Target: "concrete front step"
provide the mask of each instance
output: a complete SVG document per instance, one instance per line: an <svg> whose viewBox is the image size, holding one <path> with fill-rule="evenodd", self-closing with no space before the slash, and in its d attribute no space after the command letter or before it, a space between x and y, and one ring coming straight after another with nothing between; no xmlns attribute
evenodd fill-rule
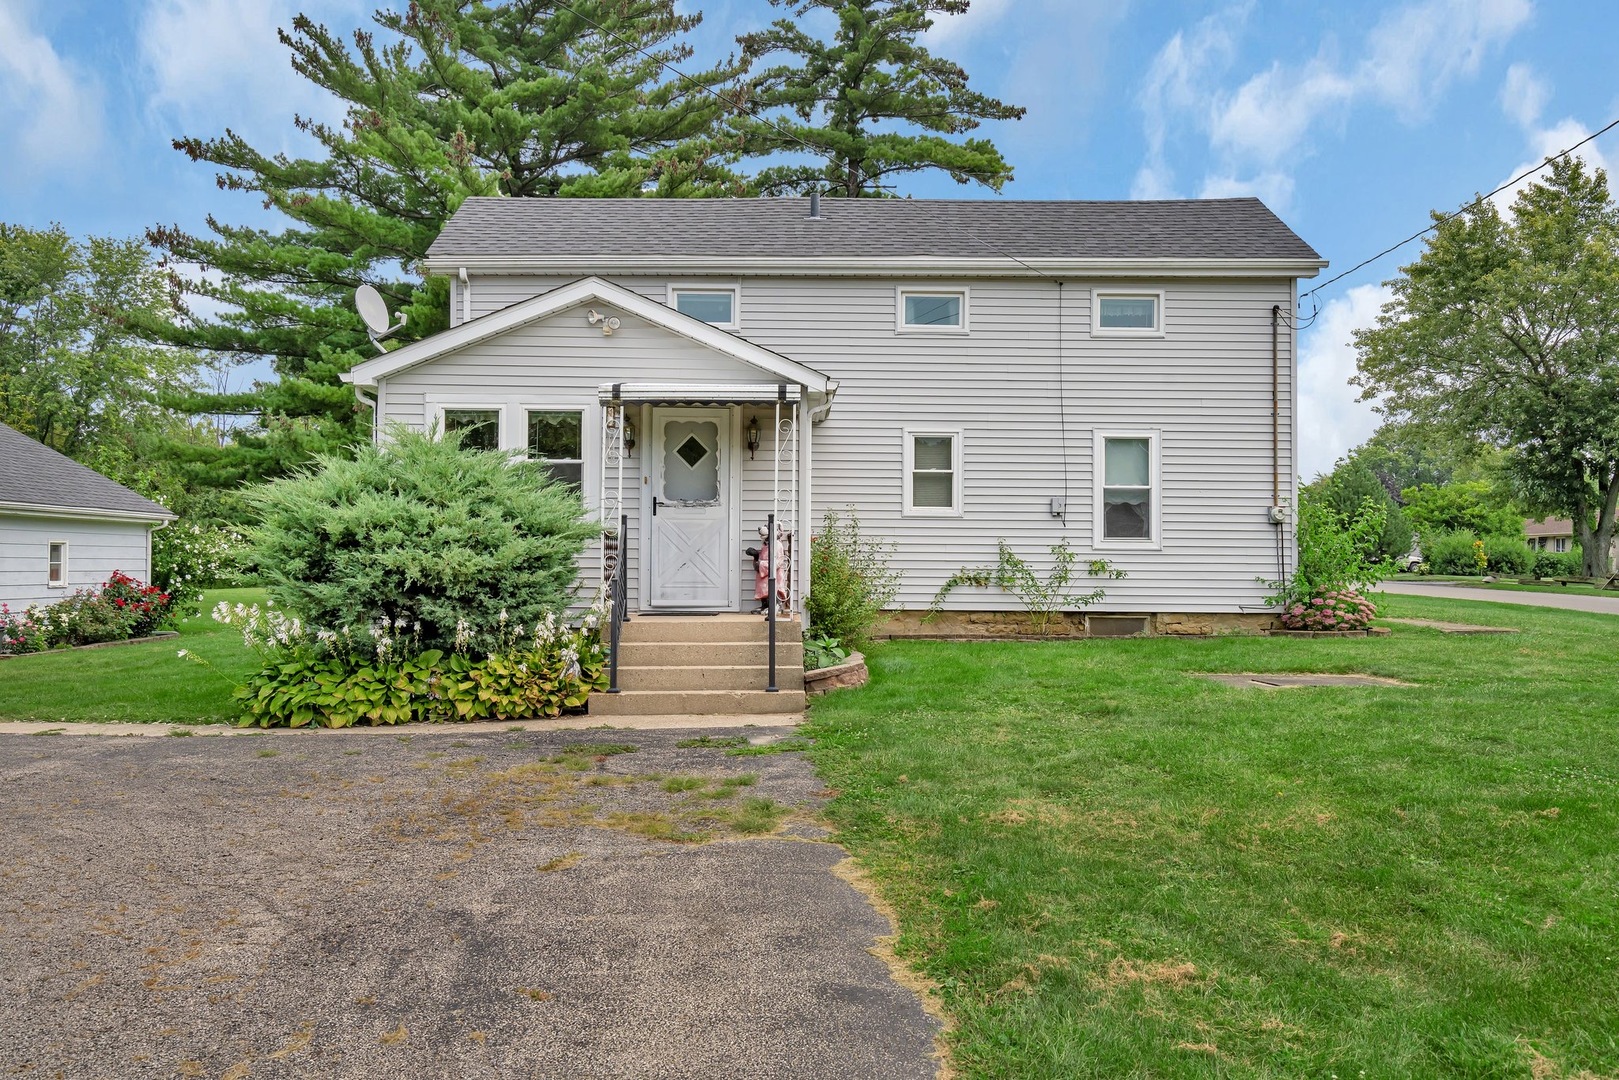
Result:
<svg viewBox="0 0 1619 1080"><path fill-rule="evenodd" d="M627 667L621 666L619 672L620 687L625 690L741 690L764 689L769 683L768 665L750 666L675 666L671 665ZM778 664L776 685L781 689L800 690L804 688L804 673L802 667Z"/></svg>
<svg viewBox="0 0 1619 1080"><path fill-rule="evenodd" d="M617 694L595 693L589 698L589 714L593 717L674 714L719 716L724 715L798 713L806 708L806 696L803 690L783 690L778 693L769 693L763 690L692 690L674 691L654 690L626 691Z"/></svg>
<svg viewBox="0 0 1619 1080"><path fill-rule="evenodd" d="M768 641L768 623L761 615L742 613L721 613L710 616L671 616L633 615L621 628L621 642L649 643L654 642L682 643L763 642ZM801 624L792 619L777 618L777 643L802 641Z"/></svg>
<svg viewBox="0 0 1619 1080"><path fill-rule="evenodd" d="M768 643L761 641L663 642L620 641L620 670L643 667L720 665L727 666L766 666L768 662ZM777 641L777 667L801 667L803 662L803 646L801 642Z"/></svg>

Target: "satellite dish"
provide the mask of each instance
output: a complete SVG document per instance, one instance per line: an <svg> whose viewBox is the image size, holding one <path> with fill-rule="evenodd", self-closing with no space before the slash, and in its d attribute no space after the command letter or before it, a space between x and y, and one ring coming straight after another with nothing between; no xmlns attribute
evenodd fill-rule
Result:
<svg viewBox="0 0 1619 1080"><path fill-rule="evenodd" d="M355 307L368 329L368 336L380 351L385 351L380 343L406 326L407 316L401 313L397 324L390 326L388 309L385 301L377 289L368 284L362 284L355 291Z"/></svg>

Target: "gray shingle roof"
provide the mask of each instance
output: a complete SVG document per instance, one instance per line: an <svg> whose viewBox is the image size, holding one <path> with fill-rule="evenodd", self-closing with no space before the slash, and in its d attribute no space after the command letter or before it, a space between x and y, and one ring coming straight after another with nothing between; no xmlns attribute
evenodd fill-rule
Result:
<svg viewBox="0 0 1619 1080"><path fill-rule="evenodd" d="M33 506L148 515L155 519L174 517L169 510L0 422L0 504L22 504Z"/></svg>
<svg viewBox="0 0 1619 1080"><path fill-rule="evenodd" d="M1161 201L1053 201L902 199L821 199L822 220L808 219L808 199L573 199L473 197L454 214L428 252L433 259L527 256L598 258L649 256L824 258L916 257L982 259L1004 254L1026 259L1320 259L1319 255L1256 198Z"/></svg>

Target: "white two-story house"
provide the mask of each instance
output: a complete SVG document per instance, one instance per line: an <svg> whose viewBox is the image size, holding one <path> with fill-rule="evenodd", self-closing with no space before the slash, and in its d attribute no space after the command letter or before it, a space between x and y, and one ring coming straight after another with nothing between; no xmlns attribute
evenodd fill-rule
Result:
<svg viewBox="0 0 1619 1080"><path fill-rule="evenodd" d="M865 530L893 542L907 612L925 610L942 583L961 567L994 566L999 540L1041 569L1057 541L1127 571L1092 613L1146 617L1125 628L1185 632L1269 621L1265 583L1293 570L1297 447L1294 312L1297 284L1326 263L1259 201L1059 202L924 200L578 200L471 198L448 222L426 259L427 271L450 278L452 328L358 365L347 378L374 408L379 439L393 426L465 430L467 444L531 455L580 488L611 536L624 532L629 610L738 611L754 608L753 561L746 553L771 513L795 538L809 537L827 511L856 510ZM993 589L956 589L930 632L987 624L958 614L1017 610L1017 599ZM794 545L790 606L799 607L808 583L807 543ZM582 569L588 582L599 574L601 551Z"/></svg>

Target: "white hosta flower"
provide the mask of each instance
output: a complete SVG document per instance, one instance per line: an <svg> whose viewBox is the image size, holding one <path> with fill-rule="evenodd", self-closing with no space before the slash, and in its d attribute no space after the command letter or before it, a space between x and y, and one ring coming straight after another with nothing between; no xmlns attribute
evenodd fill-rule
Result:
<svg viewBox="0 0 1619 1080"><path fill-rule="evenodd" d="M186 658L189 654L189 650L185 649L180 649L177 653L177 658Z"/></svg>

